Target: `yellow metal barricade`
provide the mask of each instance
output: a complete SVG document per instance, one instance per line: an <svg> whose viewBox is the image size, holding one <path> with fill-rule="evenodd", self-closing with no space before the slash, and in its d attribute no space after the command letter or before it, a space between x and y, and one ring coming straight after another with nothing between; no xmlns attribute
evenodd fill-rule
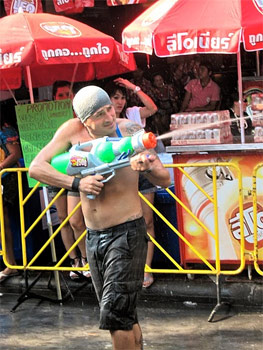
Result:
<svg viewBox="0 0 263 350"><path fill-rule="evenodd" d="M13 269L23 269L27 265L26 246L24 231L25 224L23 207L22 194L22 173L23 171L27 171L27 169L20 170L20 169L13 168L9 168L1 171L0 172L0 186L1 190L0 195L0 220L1 240L1 244L2 248L0 251L0 255L4 256L3 257L3 260L7 267L9 267ZM9 172L16 172L17 174L18 185L19 205L20 218L21 236L22 255L23 265L21 266L15 265L11 265L7 262L6 257L6 241L5 237L4 218L2 188L2 175Z"/></svg>
<svg viewBox="0 0 263 350"><path fill-rule="evenodd" d="M202 253L199 248L187 240L183 233L178 230L167 218L140 193L140 197L144 200L167 226L196 256L200 262L201 268L184 268L180 262L175 260L158 242L158 238L149 237L155 245L174 266L168 269L158 268L151 269L146 265L146 271L157 273L198 274L204 274L219 275L217 274L232 275L242 273L246 263L244 251L244 235L243 202L242 175L240 170L236 164L220 162L221 163L175 164L166 164L165 167L170 168L176 168L185 175L212 204L214 209L214 231L210 230L181 200L179 197L168 188L166 190L171 197L177 202L177 205L182 207L207 233L214 241L216 256L214 263L210 261ZM219 238L220 232L219 227L217 191L217 181L216 168L221 166L234 167L237 174L240 224L240 262L238 267L234 270L221 268L220 253ZM2 195L0 195L0 211L1 227L2 249L0 253L3 257L4 263L10 268L22 270L43 270L80 271L88 269L88 265L84 267L73 268L69 266L63 266L64 261L68 257L71 250L78 245L79 241L85 237L85 230L69 251L66 252L60 260L55 262L52 266L47 265L40 266L36 264L37 260L59 233L61 229L80 206L80 202L66 219L50 236L40 249L35 253L32 259L28 261L26 246L26 239L32 232L35 227L55 202L58 197L63 193L63 189L57 194L29 228L25 228L24 208L25 204L29 202L31 197L37 189L40 184L39 182L24 198L22 184L22 172L26 172L29 170L25 168L12 169L1 170L0 176L6 172L17 172L19 189L19 202L20 220L22 259L22 265L10 266L6 260L6 251L4 224ZM213 195L208 194L201 186L193 180L185 170L188 167L210 167L212 171ZM257 253L257 237L256 222L254 219L255 242L253 257L255 269L259 274L263 274L258 264ZM253 185L254 203L254 218L256 217L256 189ZM256 171L263 164L259 164L255 171L252 179L256 178ZM3 183L0 178L0 185Z"/></svg>
<svg viewBox="0 0 263 350"><path fill-rule="evenodd" d="M257 192L258 194L257 187L257 176L260 169L262 170L263 168L263 163L260 163L254 168L253 173L253 187L252 191L253 197L253 219L254 233L253 231L254 237L254 248L253 255L254 267L258 274L262 275L263 277L263 271L260 267L259 264L258 243L258 229L259 231L258 225L258 221L262 222L262 220L258 220L258 197ZM261 229L260 227L261 243L263 240L263 226Z"/></svg>
<svg viewBox="0 0 263 350"><path fill-rule="evenodd" d="M81 205L81 203L78 204L69 215L49 237L47 241L43 245L35 254L30 261L28 261L26 245L26 239L47 212L54 204L57 198L63 193L64 189L61 189L58 194L54 197L29 228L25 228L24 208L41 183L39 181L24 198L23 194L22 177L22 172L28 172L28 168L11 168L9 169L5 169L0 172L0 187L2 184L2 174L9 172L16 172L18 177L19 212L20 216L21 247L22 253L22 265L10 265L7 260L6 247L6 241L4 225L3 202L2 192L0 195L0 210L1 232L2 249L0 251L0 255L3 255L3 260L6 266L12 269L23 270L58 271L84 271L89 269L88 263L85 267L78 267L62 266L63 261L68 257L70 253L86 235L86 231L85 230L78 239L59 261L55 261L52 267L51 263L46 261L46 265L33 265L45 250L48 246L49 249L51 244L59 233L62 227L65 225L78 209Z"/></svg>
<svg viewBox="0 0 263 350"><path fill-rule="evenodd" d="M244 245L243 207L242 184L242 175L240 170L236 164L227 162L228 163L223 162L219 163L177 164L166 164L165 167L177 168L194 184L213 205L214 209L214 232L204 225L196 215L168 188L166 190L175 200L179 206L183 208L208 234L214 241L216 254L215 264L213 264L200 252L198 247L193 246L176 227L175 227L140 193L141 197L152 209L183 242L200 260L204 267L197 269L185 269L177 262L158 244L157 240L149 235L151 240L155 245L174 265L175 269L152 269L146 266L146 272L163 273L194 274L209 274L218 275L216 274L233 275L238 274L242 272L245 266ZM223 270L221 264L219 254L219 240L218 213L217 190L217 186L216 167L222 166L234 167L238 175L238 191L239 207L241 239L240 244L240 263L237 269L233 270ZM184 169L187 167L208 167L212 168L213 196L211 196L207 193L204 190L199 184L195 182Z"/></svg>

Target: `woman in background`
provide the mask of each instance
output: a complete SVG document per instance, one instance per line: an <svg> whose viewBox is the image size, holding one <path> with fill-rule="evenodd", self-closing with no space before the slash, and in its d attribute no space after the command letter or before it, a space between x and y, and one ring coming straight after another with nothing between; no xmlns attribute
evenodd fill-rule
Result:
<svg viewBox="0 0 263 350"><path fill-rule="evenodd" d="M231 132L233 136L241 136L240 113L239 96L238 92L234 92L226 97L225 106L229 111L231 120ZM252 130L253 130L251 118L247 118L248 119L244 119L244 123L245 135L252 135ZM249 115L246 112L246 102L242 100L243 106L243 114L246 118Z"/></svg>
<svg viewBox="0 0 263 350"><path fill-rule="evenodd" d="M127 79L119 78L106 84L104 88L108 94L115 109L117 118L126 118L135 122L144 128L146 124L146 119L152 116L157 111L157 107L150 97L141 90L140 87L136 86ZM153 204L154 200L154 194L157 188L152 184L142 175L139 176L139 191L146 197L149 202ZM144 218L147 226L147 232L153 237L155 237L153 217L153 210L142 200L141 200ZM127 108L127 90L132 90L138 97L142 101L143 107L134 106ZM151 267L154 251L154 244L149 240L146 262L147 266ZM152 273L145 272L144 277L143 287L146 288L150 287L154 280Z"/></svg>

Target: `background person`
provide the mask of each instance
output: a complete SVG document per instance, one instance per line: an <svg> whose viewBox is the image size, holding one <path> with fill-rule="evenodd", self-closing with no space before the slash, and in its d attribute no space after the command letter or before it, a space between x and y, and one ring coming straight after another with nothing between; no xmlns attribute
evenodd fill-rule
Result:
<svg viewBox="0 0 263 350"><path fill-rule="evenodd" d="M147 94L151 99L152 97L152 85L150 81L144 77L144 70L140 67L139 66L136 70L132 72L132 77L129 81L135 85L135 86L139 86L143 92ZM139 96L131 90L127 89L127 97L128 107L137 106L144 106Z"/></svg>
<svg viewBox="0 0 263 350"><path fill-rule="evenodd" d="M136 91L136 86L127 79L118 78L113 81L108 83L105 87L105 90L108 94L115 110L117 118L127 118L137 123L143 127L145 127L145 119L149 117L156 112L157 108L153 101L142 90ZM139 175L139 190L147 199L150 203L154 204L154 195L157 189L157 188L142 175ZM143 214L146 224L148 233L153 237L155 237L153 214L152 209L141 199ZM141 101L142 107L135 106L127 108L127 90L133 92ZM149 267L151 267L154 251L154 244L149 240L146 263ZM144 278L143 287L148 288L154 282L152 273L144 272Z"/></svg>
<svg viewBox="0 0 263 350"><path fill-rule="evenodd" d="M70 249L75 242L86 229L81 208L79 208L65 225L61 229L61 235L66 251ZM55 204L60 222L63 222L80 201L80 196L78 191L71 191L65 190L61 196L56 200ZM76 247L71 251L69 255L72 267L84 267L87 263L87 258L85 244L85 240L83 239L79 242L78 246L80 253L80 257ZM71 84L67 81L56 81L53 86L53 99L56 100L73 99L73 93L70 88ZM62 189L60 188L49 186L48 189L49 194L53 197ZM69 275L71 279L79 279L80 276L74 271L70 271ZM90 270L78 272L86 277L90 277Z"/></svg>
<svg viewBox="0 0 263 350"><path fill-rule="evenodd" d="M143 348L142 333L138 321L136 307L138 295L142 285L148 240L145 222L142 216L141 202L138 193L138 180L139 172L145 172L148 179L156 185L166 187L170 185L169 171L165 169L156 154L151 151L145 151L130 158L130 167L126 167L116 170L115 176L105 183L101 183L104 178L100 173L82 178L73 177L58 172L50 164L51 159L56 155L65 151L72 145L97 139L105 136L116 137L118 129L123 136L130 136L142 127L125 119L116 119L116 114L109 97L105 91L95 86L88 86L80 90L73 99L73 107L79 119L72 119L63 124L58 130L51 141L40 152L32 162L29 169L29 175L38 180L51 185L68 189L79 188L81 197L82 208L87 229L87 249L93 284L100 304L100 328L110 330L114 350L134 350ZM87 199L87 193L96 196L93 200Z"/></svg>
<svg viewBox="0 0 263 350"><path fill-rule="evenodd" d="M17 174L12 172L3 174L2 179L2 183L3 189L1 189L3 196L4 230L5 228L6 257L7 262L11 265L16 265L13 243L13 236L11 228L11 224L9 218L10 213L15 210L18 200L18 187ZM18 167L21 156L21 151L18 134L12 126L5 122L6 115L1 115L0 120L0 170L7 168ZM19 274L18 270L7 267L2 271L0 273L0 283L8 278ZM1 240L1 234L0 236L0 242Z"/></svg>
<svg viewBox="0 0 263 350"><path fill-rule="evenodd" d="M179 110L183 101L185 92L183 78L184 76L183 63L179 63L181 64L174 64L170 65L170 69L171 83L172 84L175 91L175 93L177 97L177 106Z"/></svg>
<svg viewBox="0 0 263 350"><path fill-rule="evenodd" d="M167 84L164 80L162 74L158 73L154 73L152 77L153 90L153 98L158 108L158 110L154 117L154 123L155 131L158 135L162 135L169 131L171 122L171 116L173 113L177 113L178 109L177 100L178 102L178 97L175 90L171 84ZM170 141L166 141L163 143L169 142L170 145Z"/></svg>
<svg viewBox="0 0 263 350"><path fill-rule="evenodd" d="M137 123L143 127L145 127L146 123L146 119L154 115L157 110L157 108L153 100L146 93L142 91L141 87L136 85L128 80L123 78L117 78L113 81L108 82L105 86L105 90L109 95L115 109L116 115L119 118L126 118L133 121ZM136 96L140 101L140 106L136 104L136 105L127 108L127 93L131 93Z"/></svg>
<svg viewBox="0 0 263 350"><path fill-rule="evenodd" d="M241 136L240 114L239 96L238 92L233 92L233 93L227 96L226 99L225 104L225 108L229 110L231 120L231 124L230 126L232 135L235 136ZM252 135L252 129L253 131L252 122L250 118L249 118L244 120L245 135ZM243 106L243 115L245 116L249 116L246 112L246 102L242 100Z"/></svg>
<svg viewBox="0 0 263 350"><path fill-rule="evenodd" d="M181 112L188 111L190 112L195 111L213 111L218 109L220 101L220 87L211 79L212 73L212 68L209 62L201 62L198 69L198 74L199 78L190 80L188 84L185 87L186 92L184 98L181 108Z"/></svg>

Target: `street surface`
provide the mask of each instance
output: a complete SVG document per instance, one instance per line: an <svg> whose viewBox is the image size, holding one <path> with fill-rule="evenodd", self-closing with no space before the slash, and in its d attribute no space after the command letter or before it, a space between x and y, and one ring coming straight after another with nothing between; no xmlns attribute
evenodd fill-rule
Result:
<svg viewBox="0 0 263 350"><path fill-rule="evenodd" d="M263 316L262 309L238 307L232 307L228 314L222 309L214 318L212 323L207 321L214 305L203 305L189 302L181 303L175 302L168 298L166 301L150 300L140 300L138 310L140 322L144 336L144 350L227 350L261 350L263 346ZM36 299L30 299L21 304L14 313L10 311L16 303L18 295L0 293L0 350L103 350L112 349L109 332L98 329L98 306L94 297L84 298L78 298L74 301L69 300L61 306L53 303Z"/></svg>

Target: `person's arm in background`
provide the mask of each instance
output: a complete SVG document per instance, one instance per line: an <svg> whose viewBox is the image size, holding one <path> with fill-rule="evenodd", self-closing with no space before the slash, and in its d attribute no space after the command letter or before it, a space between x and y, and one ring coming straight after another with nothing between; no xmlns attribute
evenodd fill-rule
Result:
<svg viewBox="0 0 263 350"><path fill-rule="evenodd" d="M140 113L141 119L147 118L156 113L157 111L157 107L152 99L146 94L141 90L137 91L138 92L135 91L136 85L130 82L129 80L121 78L118 78L113 81L129 90L133 91L133 93L136 93L139 98L144 106L140 108Z"/></svg>
<svg viewBox="0 0 263 350"><path fill-rule="evenodd" d="M9 154L0 164L0 170L4 169L5 168L13 167L19 160L21 157L21 151L20 147L18 143L7 143L6 145L7 151L8 149Z"/></svg>
<svg viewBox="0 0 263 350"><path fill-rule="evenodd" d="M169 85L169 92L170 100L172 104L173 109L173 113L177 113L178 111L178 96L176 92L176 91L172 85Z"/></svg>
<svg viewBox="0 0 263 350"><path fill-rule="evenodd" d="M183 112L186 110L189 104L191 97L191 93L188 91L186 91L183 102L182 101L182 105L180 111Z"/></svg>
<svg viewBox="0 0 263 350"><path fill-rule="evenodd" d="M210 101L207 105L200 107L196 107L193 109L192 110L188 109L189 112L202 111L212 111L216 110L216 108L218 104L219 101Z"/></svg>

